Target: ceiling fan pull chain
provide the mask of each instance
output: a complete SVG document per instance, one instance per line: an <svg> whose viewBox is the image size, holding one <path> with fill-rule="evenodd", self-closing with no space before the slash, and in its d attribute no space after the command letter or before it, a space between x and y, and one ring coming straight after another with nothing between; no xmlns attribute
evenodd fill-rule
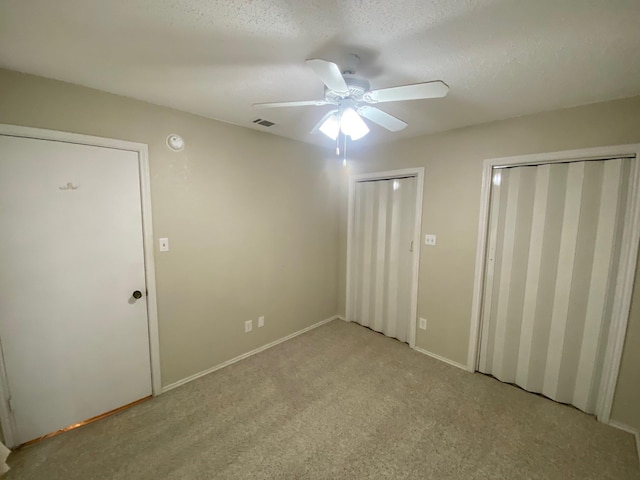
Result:
<svg viewBox="0 0 640 480"><path fill-rule="evenodd" d="M347 135L344 135L344 139L343 158L343 166L346 166L347 147Z"/></svg>

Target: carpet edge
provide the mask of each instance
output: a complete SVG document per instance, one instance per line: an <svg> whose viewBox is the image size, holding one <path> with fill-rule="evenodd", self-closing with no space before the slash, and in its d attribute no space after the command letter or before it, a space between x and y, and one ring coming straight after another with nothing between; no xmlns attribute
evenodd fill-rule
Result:
<svg viewBox="0 0 640 480"><path fill-rule="evenodd" d="M440 361L468 372L468 368L464 365L459 363L426 350L416 346L412 349L420 353L428 356Z"/></svg>
<svg viewBox="0 0 640 480"><path fill-rule="evenodd" d="M637 452L638 456L638 461L640 465L640 431L635 428L622 423L615 420L609 420L608 425L631 434L635 437L636 447Z"/></svg>

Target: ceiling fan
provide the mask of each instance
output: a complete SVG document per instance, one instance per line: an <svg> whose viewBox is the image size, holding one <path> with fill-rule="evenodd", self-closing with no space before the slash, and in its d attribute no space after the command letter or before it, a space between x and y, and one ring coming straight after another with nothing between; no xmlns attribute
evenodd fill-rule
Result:
<svg viewBox="0 0 640 480"><path fill-rule="evenodd" d="M407 127L407 123L371 105L380 103L444 97L450 88L440 80L373 90L370 90L370 83L365 79L354 75L360 58L352 53L348 58L347 66L342 73L336 64L322 59L309 59L305 62L320 78L325 85L324 100L260 103L252 105L258 108L267 108L332 105L338 107L326 114L314 128L312 132L320 131L335 141L340 132L354 140L361 138L369 132L369 128L362 118L363 117L394 133Z"/></svg>

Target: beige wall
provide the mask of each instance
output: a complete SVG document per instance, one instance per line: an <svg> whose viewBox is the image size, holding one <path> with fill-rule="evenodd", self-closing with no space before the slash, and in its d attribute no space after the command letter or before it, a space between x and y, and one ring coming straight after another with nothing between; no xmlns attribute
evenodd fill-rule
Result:
<svg viewBox="0 0 640 480"><path fill-rule="evenodd" d="M338 244L338 161L325 159L318 149L302 143L105 93L51 80L0 70L0 123L37 127L139 142L149 144L154 236L170 238L171 252L155 254L159 317L162 382L167 385L334 315L337 310ZM164 144L169 133L178 133L184 137L187 145L182 153L172 153ZM266 315L266 326L247 335L243 332L244 320L255 319L260 315Z"/></svg>
<svg viewBox="0 0 640 480"><path fill-rule="evenodd" d="M467 360L478 224L482 161L489 158L629 143L640 143L640 97L529 116L401 141L359 152L349 168L351 174L420 166L425 167L425 183L422 226L422 234L433 233L437 235L437 247L422 247L420 265L418 315L429 320L428 331L418 330L416 346L465 365ZM640 294L636 288L620 376L611 417L640 430ZM344 313L344 291L346 234L346 183L343 176L341 226L341 277L339 311Z"/></svg>

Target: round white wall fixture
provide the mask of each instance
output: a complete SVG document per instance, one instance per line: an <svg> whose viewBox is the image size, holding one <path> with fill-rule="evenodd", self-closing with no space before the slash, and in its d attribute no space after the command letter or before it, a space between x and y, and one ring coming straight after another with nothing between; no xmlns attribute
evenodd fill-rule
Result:
<svg viewBox="0 0 640 480"><path fill-rule="evenodd" d="M170 134L167 138L166 142L168 147L172 150L177 152L178 151L182 151L184 148L184 141L182 137L176 134Z"/></svg>

